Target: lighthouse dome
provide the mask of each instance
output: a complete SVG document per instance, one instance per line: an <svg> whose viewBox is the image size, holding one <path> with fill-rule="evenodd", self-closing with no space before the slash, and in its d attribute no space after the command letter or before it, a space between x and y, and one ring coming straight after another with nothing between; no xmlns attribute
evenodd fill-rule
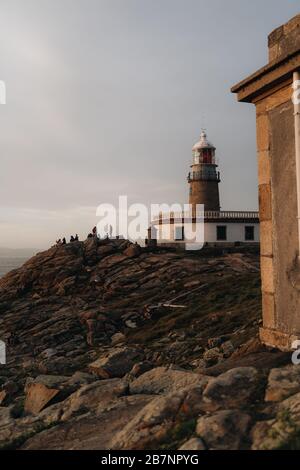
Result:
<svg viewBox="0 0 300 470"><path fill-rule="evenodd" d="M195 151L197 151L203 149L215 149L215 148L207 139L207 135L205 131L203 129L200 135L200 140L194 145L192 150Z"/></svg>

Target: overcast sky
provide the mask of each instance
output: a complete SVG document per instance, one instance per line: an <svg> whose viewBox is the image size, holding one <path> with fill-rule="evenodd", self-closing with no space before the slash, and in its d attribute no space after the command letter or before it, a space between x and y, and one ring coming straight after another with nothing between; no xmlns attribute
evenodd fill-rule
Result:
<svg viewBox="0 0 300 470"><path fill-rule="evenodd" d="M299 0L138 0L0 0L0 79L5 81L7 88L7 105L0 105L0 246L47 248L56 238L78 232L82 238L97 221L95 211L100 202L115 203L119 194L127 194L130 202L157 203L188 202L187 174L191 160L191 148L198 138L202 127L206 127L209 138L217 148L221 174L221 203L224 210L257 210L257 179L255 137L255 111L252 105L238 104L229 87L267 63L267 34L300 11Z"/></svg>

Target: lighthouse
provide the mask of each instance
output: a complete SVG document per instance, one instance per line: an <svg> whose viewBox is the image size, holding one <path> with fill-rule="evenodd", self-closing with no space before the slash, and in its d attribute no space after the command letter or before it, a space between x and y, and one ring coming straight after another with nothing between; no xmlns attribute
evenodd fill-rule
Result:
<svg viewBox="0 0 300 470"><path fill-rule="evenodd" d="M218 166L216 162L216 148L207 139L206 131L202 130L199 141L194 146L192 150L193 158L191 167L191 171L188 176L188 182L190 186L189 202L192 207L193 214L196 214L196 210L197 204L204 204L204 211L220 211L220 201L219 192L220 174L217 170Z"/></svg>
<svg viewBox="0 0 300 470"><path fill-rule="evenodd" d="M206 132L202 130L199 141L192 147L192 161L191 170L188 176L188 181L190 189L189 204L192 211L182 211L176 212L171 209L167 212L160 211L153 219L148 234L148 243L152 242L152 235L156 245L191 249L192 244L200 248L198 240L191 239L195 230L202 224L203 232L203 247L220 247L224 248L244 245L259 245L259 219L257 211L244 211L221 210L219 191L220 175L216 158L216 147L208 141ZM198 207L201 211L197 210L197 204L205 207Z"/></svg>

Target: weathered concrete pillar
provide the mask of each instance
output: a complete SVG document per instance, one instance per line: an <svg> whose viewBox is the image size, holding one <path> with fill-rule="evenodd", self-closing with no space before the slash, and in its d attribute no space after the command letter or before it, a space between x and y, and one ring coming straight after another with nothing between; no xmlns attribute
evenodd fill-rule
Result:
<svg viewBox="0 0 300 470"><path fill-rule="evenodd" d="M276 29L269 37L269 64L232 88L233 92L238 94L238 101L254 103L256 107L257 131L257 150L260 212L262 296L263 306L263 326L260 332L261 339L265 344L285 350L291 349L293 341L300 338L300 279L297 208L297 197L295 143L293 92L293 73L300 68L300 14L286 24Z"/></svg>

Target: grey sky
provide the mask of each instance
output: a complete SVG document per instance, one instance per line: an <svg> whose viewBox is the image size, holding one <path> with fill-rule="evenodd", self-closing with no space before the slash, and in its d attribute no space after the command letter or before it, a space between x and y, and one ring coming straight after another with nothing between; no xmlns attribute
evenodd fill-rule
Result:
<svg viewBox="0 0 300 470"><path fill-rule="evenodd" d="M209 139L216 145L222 178L221 201L223 210L257 209L255 130L255 110L251 105L239 104L230 92L231 86L267 62L267 34L299 12L299 0L115 0L0 0L0 78L7 84L7 104L0 107L0 246L15 247L46 247L58 237L77 232L83 237L97 221L95 215L96 206L102 202L115 203L119 194L127 194L131 202L188 202L188 188L186 179L191 159L191 148L198 138L202 126L206 126Z"/></svg>

